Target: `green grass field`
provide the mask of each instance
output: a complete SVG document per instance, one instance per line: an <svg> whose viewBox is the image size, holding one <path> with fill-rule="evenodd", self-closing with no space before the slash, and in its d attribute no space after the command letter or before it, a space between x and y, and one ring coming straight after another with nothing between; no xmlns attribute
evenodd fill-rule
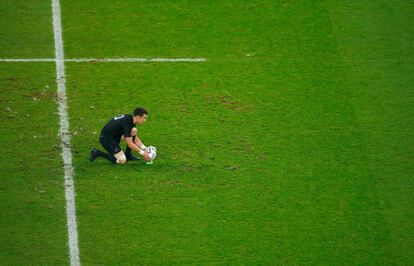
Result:
<svg viewBox="0 0 414 266"><path fill-rule="evenodd" d="M206 62L159 62L65 63L75 185L80 257L82 265L163 265L167 264L248 265L305 264L336 265L414 265L414 18L414 2L408 0L292 1L120 1L61 0L65 58L158 57L208 58ZM0 61L1 205L0 265L69 265L64 185L56 97L56 75L54 62L13 63ZM0 4L0 58L54 58L54 46L51 3L45 0L2 0ZM149 112L149 122L137 129L144 144L157 146L158 156L153 165L133 161L119 167L101 159L91 163L88 158L90 148L99 147L98 134L105 122L118 113L131 113L136 106L144 106Z"/></svg>

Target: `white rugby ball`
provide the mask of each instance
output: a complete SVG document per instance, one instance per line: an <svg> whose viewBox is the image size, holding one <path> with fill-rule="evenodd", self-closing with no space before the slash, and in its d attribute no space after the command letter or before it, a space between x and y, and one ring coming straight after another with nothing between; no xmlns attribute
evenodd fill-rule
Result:
<svg viewBox="0 0 414 266"><path fill-rule="evenodd" d="M157 154L157 152L156 147L152 146L150 146L146 148L145 151L149 153L150 160L153 161L155 158Z"/></svg>

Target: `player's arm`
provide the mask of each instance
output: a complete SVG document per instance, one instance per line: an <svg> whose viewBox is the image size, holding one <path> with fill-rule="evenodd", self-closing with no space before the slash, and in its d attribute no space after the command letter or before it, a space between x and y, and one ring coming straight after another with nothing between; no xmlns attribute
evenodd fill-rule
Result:
<svg viewBox="0 0 414 266"><path fill-rule="evenodd" d="M142 150L145 150L146 148L146 147L143 143L139 138L137 132L138 134L136 127L133 127L131 130L131 135L133 138L134 143Z"/></svg>
<svg viewBox="0 0 414 266"><path fill-rule="evenodd" d="M127 137L123 139L127 142L128 147L137 152L144 157L145 160L149 160L148 153L143 150L139 148L139 146L133 142L132 137Z"/></svg>
<svg viewBox="0 0 414 266"><path fill-rule="evenodd" d="M134 142L141 150L145 150L146 148L146 147L143 143L138 137L139 136L135 136L135 138Z"/></svg>

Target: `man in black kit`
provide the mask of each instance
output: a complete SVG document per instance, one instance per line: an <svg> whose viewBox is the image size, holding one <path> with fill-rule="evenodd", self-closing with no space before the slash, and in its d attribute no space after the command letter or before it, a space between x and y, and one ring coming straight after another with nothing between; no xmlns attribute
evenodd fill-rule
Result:
<svg viewBox="0 0 414 266"><path fill-rule="evenodd" d="M102 157L114 163L123 164L128 160L140 160L131 154L131 150L138 152L146 161L150 159L147 152L145 151L146 147L138 137L137 134L136 124L143 124L147 121L148 112L143 108L138 107L134 110L133 115L126 114L117 116L111 119L102 129L100 135L100 143L108 153L103 152L95 148L91 149L90 160L93 161L98 157ZM121 149L119 144L123 140L128 144L124 153Z"/></svg>

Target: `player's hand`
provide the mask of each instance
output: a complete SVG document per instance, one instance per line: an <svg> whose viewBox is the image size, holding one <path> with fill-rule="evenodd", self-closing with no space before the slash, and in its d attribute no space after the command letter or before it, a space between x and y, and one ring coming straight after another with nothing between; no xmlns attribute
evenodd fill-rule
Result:
<svg viewBox="0 0 414 266"><path fill-rule="evenodd" d="M150 159L149 152L147 151L145 151L143 155L144 160L146 161L150 161L151 157Z"/></svg>

